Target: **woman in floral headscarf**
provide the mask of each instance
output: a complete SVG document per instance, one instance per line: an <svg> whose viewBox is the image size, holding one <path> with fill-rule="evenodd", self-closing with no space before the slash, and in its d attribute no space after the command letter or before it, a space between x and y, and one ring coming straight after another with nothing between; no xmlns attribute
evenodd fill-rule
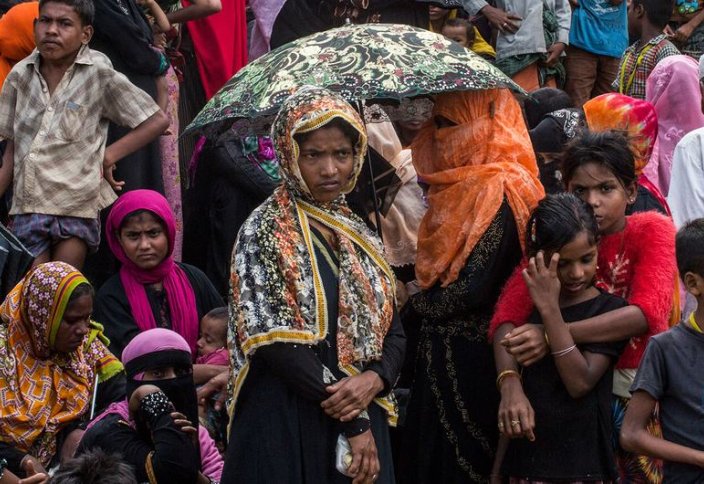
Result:
<svg viewBox="0 0 704 484"><path fill-rule="evenodd" d="M366 155L367 137L362 121L349 104L324 89L304 87L285 102L271 128L284 182L247 220L240 230L233 255L230 342L235 376L230 439L223 480L258 483L279 482L299 483L338 482L394 482L387 422L395 423L395 404L388 395L397 378L406 342L395 311L395 278L384 258L380 241L347 206L343 195L352 191ZM352 450L336 464L336 449L346 442Z"/></svg>
<svg viewBox="0 0 704 484"><path fill-rule="evenodd" d="M36 266L10 293L0 308L0 387L2 391L2 404L0 408L0 443L11 472L23 475L27 459L36 461L46 468L56 457L66 436L95 409L99 409L124 396L124 382L121 363L108 351L101 327L90 319L93 306L93 289L84 276L70 265L60 262L53 262ZM97 385L97 399L93 397Z"/></svg>

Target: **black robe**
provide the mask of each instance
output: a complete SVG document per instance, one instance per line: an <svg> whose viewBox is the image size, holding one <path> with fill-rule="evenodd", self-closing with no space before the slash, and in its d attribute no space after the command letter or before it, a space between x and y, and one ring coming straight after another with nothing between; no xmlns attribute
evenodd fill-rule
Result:
<svg viewBox="0 0 704 484"><path fill-rule="evenodd" d="M412 297L402 311L403 324L409 333L416 333L414 378L411 384L411 396L402 441L400 483L444 483L487 482L490 473L498 440L497 419L499 395L495 385L496 373L492 347L487 339L489 322L502 287L520 260L521 252L515 220L508 204L504 202L487 230L472 251L456 281L443 288L439 284Z"/></svg>
<svg viewBox="0 0 704 484"><path fill-rule="evenodd" d="M128 299L118 273L109 278L98 292L95 299L93 316L96 321L103 324L105 334L110 340L109 350L119 359L124 348L140 331L133 317ZM194 291L198 316L199 320L212 309L223 306L223 301L207 277L197 268L184 264L178 264L184 271ZM147 287L147 296L153 312L157 326L171 329L170 315L165 291L154 291Z"/></svg>
<svg viewBox="0 0 704 484"><path fill-rule="evenodd" d="M352 480L338 472L335 467L335 452L338 436L355 423L345 425L327 416L319 404L331 395L324 389L327 385L323 380L323 364L339 379L347 376L338 369L336 337L338 310L338 278L328 261L338 262L328 248L327 257L316 243L315 251L327 302L329 331L326 340L315 346L275 343L258 349L252 357L249 370L237 401L223 473L222 483L245 482L255 484L289 484L348 483ZM382 360L368 364L364 369L376 372L385 384L383 394L388 393L395 383L403 360L405 348L405 337L399 318L395 314L392 324L384 340ZM395 482L386 412L375 403L371 403L368 410L381 468L376 483L391 484ZM323 247L327 247L324 238L311 229Z"/></svg>

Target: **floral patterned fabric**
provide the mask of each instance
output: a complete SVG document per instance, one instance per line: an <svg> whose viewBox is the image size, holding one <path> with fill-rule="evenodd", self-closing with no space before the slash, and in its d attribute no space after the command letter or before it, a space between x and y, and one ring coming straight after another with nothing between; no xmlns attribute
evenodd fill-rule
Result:
<svg viewBox="0 0 704 484"><path fill-rule="evenodd" d="M255 60L242 69L213 97L190 125L186 131L201 129L208 125L238 118L253 118L275 113L284 101L301 85L314 85L327 88L339 94L348 101L384 98L400 99L419 95L461 90L478 90L506 87L520 91L519 87L498 69L474 53L436 33L410 26L385 24L365 24L361 25L348 25L308 36L285 45Z"/></svg>
<svg viewBox="0 0 704 484"><path fill-rule="evenodd" d="M71 354L58 353L52 348L71 294L80 285L88 282L82 274L68 264L57 261L37 266L10 293L0 308L0 393L2 401L0 408L0 440L10 443L20 450L35 455L45 467L56 452L56 435L65 425L86 413L90 404L91 390L95 378L104 381L121 371L122 365L107 349L100 325L94 323L81 346Z"/></svg>
<svg viewBox="0 0 704 484"><path fill-rule="evenodd" d="M390 268L384 259L380 241L347 206L343 196L324 205L313 198L298 169L298 146L293 137L297 133L314 131L336 118L342 118L359 133L359 140L355 148L354 175L342 192L347 194L354 186L366 154L367 140L362 121L350 105L336 95L319 88L303 88L284 103L272 129L283 181L271 197L255 210L242 227L235 245L231 274L231 316L228 339L236 377L232 411L248 368L248 360L258 347L277 342L316 344L324 340L328 331L328 316L324 290L315 257L310 226L311 218L333 230L337 236L339 247L338 257L340 266L337 346L340 369L347 374L357 374L363 362L381 359L383 340L390 326L394 309L395 281ZM393 413L391 402L377 400L381 406Z"/></svg>

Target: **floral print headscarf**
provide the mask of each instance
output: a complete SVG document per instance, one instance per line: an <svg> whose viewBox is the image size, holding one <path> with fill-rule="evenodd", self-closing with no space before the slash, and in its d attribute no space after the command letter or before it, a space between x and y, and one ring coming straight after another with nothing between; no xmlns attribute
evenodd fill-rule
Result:
<svg viewBox="0 0 704 484"><path fill-rule="evenodd" d="M236 241L231 272L231 318L228 337L236 377L232 411L236 402L238 392L246 376L249 358L260 347L276 342L316 344L324 340L328 332L328 317L324 289L315 260L310 229L310 218L336 232L339 246L339 296L336 340L340 370L349 375L359 373L364 362L381 359L384 338L391 324L394 309L395 279L384 257L381 242L347 206L343 196L330 203L320 203L313 198L298 169L298 146L294 139L294 134L313 131L338 118L350 124L359 135L356 145L353 177L342 193L352 191L366 154L367 138L361 119L351 106L338 96L320 88L305 87L285 101L273 124L272 133L281 167L283 181L271 197L255 210L242 227ZM391 402L377 400L391 415L394 410Z"/></svg>
<svg viewBox="0 0 704 484"><path fill-rule="evenodd" d="M36 267L12 290L0 307L0 387L2 391L2 404L0 408L0 440L11 444L18 449L36 456L45 467L56 453L56 436L67 424L80 418L86 413L90 404L92 386L96 377L102 382L122 371L122 365L107 349L107 340L102 337L100 324L94 323L81 346L72 353L59 353L54 348L55 340L71 295L77 287L88 282L82 274L70 265L60 262L50 262Z"/></svg>

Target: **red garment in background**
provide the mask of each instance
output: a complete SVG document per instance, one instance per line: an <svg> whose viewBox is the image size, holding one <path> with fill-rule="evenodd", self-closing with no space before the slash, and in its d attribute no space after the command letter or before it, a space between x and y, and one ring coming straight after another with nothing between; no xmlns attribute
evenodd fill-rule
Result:
<svg viewBox="0 0 704 484"><path fill-rule="evenodd" d="M245 7L245 0L222 0L222 9L219 13L197 20L187 22L187 26L194 45L198 68L207 101L211 98L237 71L247 63L247 31ZM188 0L183 0L184 7L189 4Z"/></svg>

